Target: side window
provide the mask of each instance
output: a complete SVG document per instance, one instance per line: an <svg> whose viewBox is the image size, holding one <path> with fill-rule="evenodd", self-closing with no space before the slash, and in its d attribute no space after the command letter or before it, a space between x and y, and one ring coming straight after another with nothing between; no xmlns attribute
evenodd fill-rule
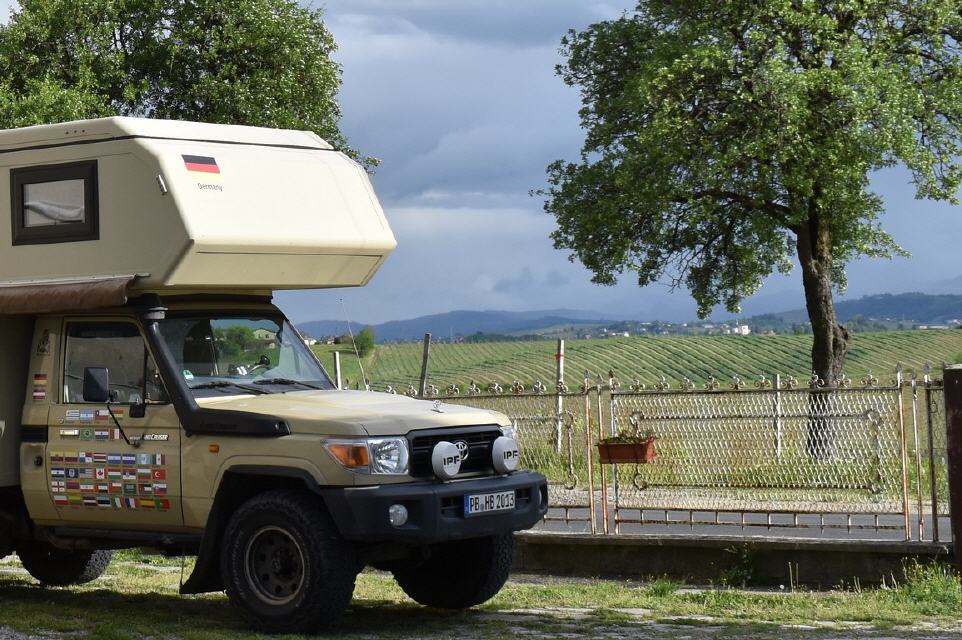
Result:
<svg viewBox="0 0 962 640"><path fill-rule="evenodd" d="M115 402L123 404L138 404L144 401L146 391L146 402L167 402L168 399L155 364L147 351L143 338L134 324L126 322L105 322L101 323L70 323L67 328L64 367L64 403L83 403L83 380L85 367L105 367L109 370L111 394Z"/></svg>
<svg viewBox="0 0 962 640"><path fill-rule="evenodd" d="M50 165L12 169L10 173L13 245L35 244L95 240L99 238L98 184L97 161L87 161L66 164Z"/></svg>

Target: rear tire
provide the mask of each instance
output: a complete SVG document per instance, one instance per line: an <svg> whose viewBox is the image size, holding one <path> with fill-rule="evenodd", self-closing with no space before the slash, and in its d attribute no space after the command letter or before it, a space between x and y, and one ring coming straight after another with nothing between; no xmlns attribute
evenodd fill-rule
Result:
<svg viewBox="0 0 962 640"><path fill-rule="evenodd" d="M418 566L394 570L395 580L407 595L422 605L445 609L462 609L483 603L498 593L507 580L513 560L514 540L512 533L474 539L452 541L433 545L427 560Z"/></svg>
<svg viewBox="0 0 962 640"><path fill-rule="evenodd" d="M226 528L221 555L221 571L229 599L253 628L266 633L310 633L329 630L337 625L351 600L359 568L352 545L341 538L331 518L314 497L292 491L269 491L251 498L236 511Z"/></svg>
<svg viewBox="0 0 962 640"><path fill-rule="evenodd" d="M106 570L113 556L113 550L79 551L66 551L58 549L46 543L37 542L25 545L17 550L21 563L30 575L45 585L54 586L62 586L82 584L90 582L101 576Z"/></svg>

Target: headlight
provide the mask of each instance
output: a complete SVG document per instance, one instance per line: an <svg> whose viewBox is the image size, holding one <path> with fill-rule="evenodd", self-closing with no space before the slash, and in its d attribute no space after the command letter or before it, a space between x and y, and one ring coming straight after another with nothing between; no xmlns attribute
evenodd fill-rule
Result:
<svg viewBox="0 0 962 640"><path fill-rule="evenodd" d="M385 439L369 440L368 444L371 455L370 465L371 473L378 474L403 474L408 472L408 450L406 438L389 438Z"/></svg>
<svg viewBox="0 0 962 640"><path fill-rule="evenodd" d="M517 422L513 419L510 426L500 428L501 432L503 436L511 438L517 441L518 435L518 429Z"/></svg>
<svg viewBox="0 0 962 640"><path fill-rule="evenodd" d="M385 475L402 475L408 472L409 453L407 440L401 436L391 438L345 439L333 439L325 442L324 447L335 460L344 467L356 472Z"/></svg>

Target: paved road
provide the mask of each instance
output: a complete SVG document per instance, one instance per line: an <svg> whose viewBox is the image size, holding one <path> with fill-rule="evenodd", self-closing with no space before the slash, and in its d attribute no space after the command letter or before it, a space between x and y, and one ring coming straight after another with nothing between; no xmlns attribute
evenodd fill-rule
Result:
<svg viewBox="0 0 962 640"><path fill-rule="evenodd" d="M763 640L959 640L962 636L962 630L913 629L876 631L834 624L819 628L746 625L719 625L705 619L671 623L634 620L636 613L630 610L615 610L611 615L620 619L606 621L582 611L566 609L545 609L469 614L452 617L447 624L428 629L406 625L404 611L398 611L397 625L394 629L362 630L360 634L347 632L339 637L345 640L357 638L370 639L385 637L417 640L490 640L508 638L519 640L589 639L610 640L706 640L716 638L749 638ZM79 634L47 631L24 633L0 626L0 640L70 640L87 637ZM345 623L345 631L351 628L351 614ZM355 608L354 615L364 615L366 611ZM166 638L173 640L173 636L162 634Z"/></svg>

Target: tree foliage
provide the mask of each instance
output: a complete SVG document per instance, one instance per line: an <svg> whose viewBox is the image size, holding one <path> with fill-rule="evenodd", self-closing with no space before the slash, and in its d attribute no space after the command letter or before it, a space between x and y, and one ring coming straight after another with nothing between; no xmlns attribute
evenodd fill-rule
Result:
<svg viewBox="0 0 962 640"><path fill-rule="evenodd" d="M583 105L580 114L586 137L579 162L558 161L549 166L545 209L558 220L553 240L593 271L595 282L611 284L624 272L634 272L642 286L664 279L691 290L702 317L722 303L732 312L775 271L787 272L799 261L814 337L813 368L826 379L840 373L849 335L836 321L831 292L845 286L845 265L858 256L886 257L904 252L878 224L884 202L869 186L873 172L901 163L910 170L918 197L956 201L962 171L958 162L962 129L962 17L958 0L769 0L765 2L640 0L632 14L570 32L561 45L567 61L557 69L565 82L580 89Z"/></svg>
<svg viewBox="0 0 962 640"><path fill-rule="evenodd" d="M113 115L136 116L310 130L353 156L338 128L340 113L336 98L340 83L341 67L330 58L336 44L323 22L320 11L301 7L295 0L21 0L20 7L0 30L0 126L11 127Z"/></svg>
<svg viewBox="0 0 962 640"><path fill-rule="evenodd" d="M363 357L372 351L375 345L375 334L372 327L364 327L355 337L355 345L358 351L359 355Z"/></svg>

